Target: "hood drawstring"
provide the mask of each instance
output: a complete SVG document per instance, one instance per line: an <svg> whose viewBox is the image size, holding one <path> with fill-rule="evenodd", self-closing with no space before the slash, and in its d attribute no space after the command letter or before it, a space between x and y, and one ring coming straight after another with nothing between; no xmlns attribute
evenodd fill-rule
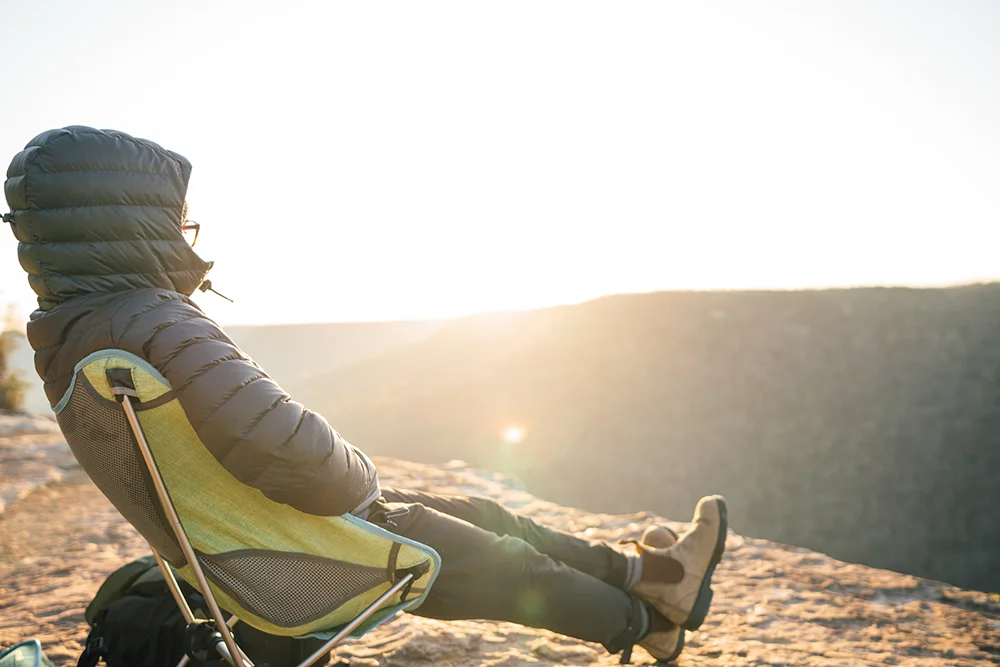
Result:
<svg viewBox="0 0 1000 667"><path fill-rule="evenodd" d="M11 223L13 220L13 214L12 212L9 212L5 213L1 216L4 223Z"/></svg>
<svg viewBox="0 0 1000 667"><path fill-rule="evenodd" d="M210 280L206 280L199 285L199 290L203 292L210 291L232 303L234 303L233 299L226 296L213 289L212 284Z"/></svg>

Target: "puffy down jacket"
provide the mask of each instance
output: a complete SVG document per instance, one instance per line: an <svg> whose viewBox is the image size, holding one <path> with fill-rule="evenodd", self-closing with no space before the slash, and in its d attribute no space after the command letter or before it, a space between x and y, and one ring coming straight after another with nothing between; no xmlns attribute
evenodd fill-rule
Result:
<svg viewBox="0 0 1000 667"><path fill-rule="evenodd" d="M50 405L59 404L70 385L76 364L96 350L121 349L145 359L168 380L201 441L230 474L274 500L312 514L331 516L360 511L378 496L378 479L371 461L334 431L324 418L296 403L188 298L204 281L212 263L202 260L185 241L181 230L191 166L187 159L150 142L118 132L75 126L40 134L12 159L3 189L12 212L4 216L19 241L18 256L40 303L26 327Z"/></svg>

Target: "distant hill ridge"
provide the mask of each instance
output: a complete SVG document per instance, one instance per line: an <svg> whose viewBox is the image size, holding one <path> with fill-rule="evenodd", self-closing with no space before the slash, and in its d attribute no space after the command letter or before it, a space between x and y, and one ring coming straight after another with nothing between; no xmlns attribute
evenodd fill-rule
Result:
<svg viewBox="0 0 1000 667"><path fill-rule="evenodd" d="M431 462L457 459L519 476L533 493L567 504L619 512L646 510L679 516L705 492L722 492L731 498L733 524L741 531L820 550L838 557L986 590L1000 590L1000 521L1000 412L1000 284L943 289L880 288L789 292L660 293L607 297L579 305L456 320L424 340L287 386L296 399L324 414L348 439L372 453ZM519 444L506 443L500 434L507 425L522 425L527 437Z"/></svg>
<svg viewBox="0 0 1000 667"><path fill-rule="evenodd" d="M445 325L439 321L417 321L413 322L337 323L313 323L286 325L242 326L225 327L228 335L274 378L285 384L318 375L344 365L380 355L392 349L425 339Z"/></svg>
<svg viewBox="0 0 1000 667"><path fill-rule="evenodd" d="M232 326L225 329L231 338L273 377L286 387L298 380L325 373L344 365L382 354L396 347L424 339L444 325L438 321L417 322L333 323L314 323L287 325ZM47 415L51 410L34 368L33 353L22 333L18 335L19 344L14 348L11 363L12 370L29 383L25 410L32 413Z"/></svg>

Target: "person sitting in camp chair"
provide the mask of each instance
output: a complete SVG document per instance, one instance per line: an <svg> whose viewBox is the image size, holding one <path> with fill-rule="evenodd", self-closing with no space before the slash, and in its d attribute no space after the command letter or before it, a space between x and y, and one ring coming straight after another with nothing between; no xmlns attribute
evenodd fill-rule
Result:
<svg viewBox="0 0 1000 667"><path fill-rule="evenodd" d="M725 499L715 495L700 500L690 528L678 537L663 526L649 526L634 550L585 539L543 526L486 498L449 496L381 486L373 462L334 430L323 417L295 402L189 298L197 289L211 288L206 278L212 263L202 260L187 241L183 230L199 228L187 219L185 198L192 165L181 155L125 133L74 126L42 133L11 161L4 187L11 212L3 216L19 241L18 257L39 300L26 329L45 390L72 447L84 428L104 428L108 419L72 405L103 405L117 391L135 395L145 429L156 429L154 416L174 404L170 437L187 435L199 451L185 451L189 469L177 478L176 503L219 503L247 535L269 512L291 527L299 518L341 517L398 536L401 546L425 545L439 556L439 571L416 570L417 583L399 599L416 596L407 611L436 619L487 619L515 622L598 643L627 658L636 643L660 660L676 659L683 647L684 630L697 630L709 610L712 574L722 555L727 528ZM238 603L239 584L226 588L227 564L202 548L198 555L213 583ZM114 462L100 461L101 449L74 450L89 475L100 477ZM117 385L112 367L124 360L136 371ZM170 552L167 539L157 548L174 565L183 568L183 555ZM126 516L154 546L157 538L139 524L157 519ZM117 359L100 378L89 362L103 358ZM165 468L173 454L164 448L159 454ZM545 604L524 605L526 593ZM294 630L311 629L308 618ZM241 523L238 512L255 513ZM229 535L229 525L213 529Z"/></svg>

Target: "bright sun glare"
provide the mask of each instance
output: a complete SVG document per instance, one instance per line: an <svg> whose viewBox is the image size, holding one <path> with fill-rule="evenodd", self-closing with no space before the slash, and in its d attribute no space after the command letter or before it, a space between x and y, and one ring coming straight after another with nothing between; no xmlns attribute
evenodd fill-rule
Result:
<svg viewBox="0 0 1000 667"><path fill-rule="evenodd" d="M523 427L513 425L506 427L503 431L502 436L505 441L509 443L514 444L521 442L524 438L525 433Z"/></svg>

